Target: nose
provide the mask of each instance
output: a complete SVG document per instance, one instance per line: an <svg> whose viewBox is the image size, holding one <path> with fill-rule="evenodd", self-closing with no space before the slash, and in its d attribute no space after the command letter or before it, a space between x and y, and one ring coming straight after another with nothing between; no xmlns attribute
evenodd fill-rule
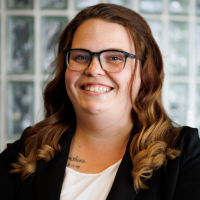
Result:
<svg viewBox="0 0 200 200"><path fill-rule="evenodd" d="M100 75L105 75L105 71L102 69L99 61L97 56L95 54L91 59L91 61L88 67L85 71L85 74L88 75L95 76L93 77Z"/></svg>

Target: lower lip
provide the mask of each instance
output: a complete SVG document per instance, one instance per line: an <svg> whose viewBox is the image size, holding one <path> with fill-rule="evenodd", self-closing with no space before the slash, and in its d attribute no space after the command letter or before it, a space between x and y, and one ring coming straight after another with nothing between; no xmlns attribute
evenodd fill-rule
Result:
<svg viewBox="0 0 200 200"><path fill-rule="evenodd" d="M107 92L101 93L90 91L83 90L82 87L81 89L85 95L86 94L92 96L98 96L107 94L111 92L113 90L111 90Z"/></svg>

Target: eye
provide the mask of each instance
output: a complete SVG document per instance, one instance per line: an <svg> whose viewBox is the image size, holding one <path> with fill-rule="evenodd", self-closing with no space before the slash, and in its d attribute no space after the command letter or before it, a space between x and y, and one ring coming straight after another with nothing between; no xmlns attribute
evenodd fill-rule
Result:
<svg viewBox="0 0 200 200"><path fill-rule="evenodd" d="M78 64L82 64L85 65L89 63L90 59L90 54L88 52L81 50L72 50L70 53L69 57L69 61L70 63L74 62Z"/></svg>
<svg viewBox="0 0 200 200"><path fill-rule="evenodd" d="M76 61L81 60L89 60L89 57L88 56L78 55L75 57L75 60L78 60Z"/></svg>
<svg viewBox="0 0 200 200"><path fill-rule="evenodd" d="M122 60L122 58L115 56L114 56L109 59L111 60Z"/></svg>
<svg viewBox="0 0 200 200"><path fill-rule="evenodd" d="M119 61L117 62L123 61L123 57L122 56L114 55L110 55L112 56L107 56L106 58L107 62L116 62Z"/></svg>
<svg viewBox="0 0 200 200"><path fill-rule="evenodd" d="M103 53L102 54L102 58L101 56L102 60L103 60L109 63L114 64L119 63L123 61L124 61L125 57L123 53L114 51L107 51Z"/></svg>

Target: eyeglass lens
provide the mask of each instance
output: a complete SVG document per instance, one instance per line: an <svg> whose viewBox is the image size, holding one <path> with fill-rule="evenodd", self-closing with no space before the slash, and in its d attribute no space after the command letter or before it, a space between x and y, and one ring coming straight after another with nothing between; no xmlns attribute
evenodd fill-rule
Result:
<svg viewBox="0 0 200 200"><path fill-rule="evenodd" d="M119 72L123 69L125 60L125 56L123 53L115 51L106 51L101 54L100 57L101 64L103 69L110 72ZM67 56L68 62L68 66L71 70L80 71L85 70L88 66L90 62L90 53L86 51L82 50L74 50L70 52L69 51Z"/></svg>

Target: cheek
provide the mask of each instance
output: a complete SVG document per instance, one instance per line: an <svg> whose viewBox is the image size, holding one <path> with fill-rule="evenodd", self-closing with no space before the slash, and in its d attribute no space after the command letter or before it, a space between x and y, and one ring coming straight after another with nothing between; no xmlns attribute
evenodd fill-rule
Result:
<svg viewBox="0 0 200 200"><path fill-rule="evenodd" d="M75 85L77 78L76 74L72 71L68 70L66 70L65 77L65 84L66 90L69 96L70 96L71 92L72 94L75 87Z"/></svg>
<svg viewBox="0 0 200 200"><path fill-rule="evenodd" d="M68 72L66 70L65 77L65 86L68 94L68 92L71 81L70 77Z"/></svg>
<svg viewBox="0 0 200 200"><path fill-rule="evenodd" d="M130 98L130 92L132 84L132 77L133 71L130 70L126 72L125 70L125 73L121 73L120 76L119 78L118 76L119 86L123 91L127 98Z"/></svg>
<svg viewBox="0 0 200 200"><path fill-rule="evenodd" d="M138 94L140 87L141 82L140 71L140 67L138 66L135 72L135 76L134 73L134 66L129 66L129 70L125 71L124 75L123 73L121 74L122 76L120 80L122 87L123 85L124 95L126 95L127 99L129 99L134 102Z"/></svg>
<svg viewBox="0 0 200 200"><path fill-rule="evenodd" d="M66 87L73 86L71 85L75 86L75 82L76 83L78 78L80 77L80 73L79 73L75 71L69 70L67 69L65 73L65 81Z"/></svg>

